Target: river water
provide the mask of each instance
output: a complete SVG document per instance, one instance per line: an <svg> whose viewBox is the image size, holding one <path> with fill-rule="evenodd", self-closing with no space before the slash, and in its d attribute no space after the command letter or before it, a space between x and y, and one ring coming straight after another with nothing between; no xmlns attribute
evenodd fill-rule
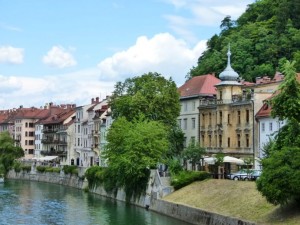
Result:
<svg viewBox="0 0 300 225"><path fill-rule="evenodd" d="M10 225L14 224L23 225L94 225L98 224L101 225L188 225L187 223L149 211L142 208L126 204L122 202L116 201L90 193L86 193L81 190L64 186L47 183L38 182L20 181L9 180L4 183L0 183L0 225Z"/></svg>

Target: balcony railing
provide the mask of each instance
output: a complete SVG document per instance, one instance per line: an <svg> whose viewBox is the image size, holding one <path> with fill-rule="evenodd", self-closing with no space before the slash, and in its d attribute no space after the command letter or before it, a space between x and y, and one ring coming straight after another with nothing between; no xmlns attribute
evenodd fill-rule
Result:
<svg viewBox="0 0 300 225"><path fill-rule="evenodd" d="M46 156L60 156L64 157L62 156L67 156L67 151L51 151L43 150L39 153L41 153L41 155Z"/></svg>

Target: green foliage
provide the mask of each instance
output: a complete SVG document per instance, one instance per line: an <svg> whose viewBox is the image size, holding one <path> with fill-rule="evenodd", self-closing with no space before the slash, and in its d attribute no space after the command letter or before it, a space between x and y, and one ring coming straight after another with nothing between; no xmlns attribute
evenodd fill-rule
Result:
<svg viewBox="0 0 300 225"><path fill-rule="evenodd" d="M171 183L175 190L177 190L192 183L196 181L201 181L210 178L210 174L204 171L181 171L181 172L174 176L172 176Z"/></svg>
<svg viewBox="0 0 300 225"><path fill-rule="evenodd" d="M115 89L109 103L112 111L112 116L115 120L120 117L124 117L130 122L137 119L141 119L141 114L145 120L154 121L158 121L162 123L166 126L169 137L169 152L165 157L171 157L175 155L179 155L183 148L183 134L177 125L177 117L179 116L180 112L179 94L175 82L171 79L167 80L160 74L151 72L141 76L127 79L123 83L119 82L115 85Z"/></svg>
<svg viewBox="0 0 300 225"><path fill-rule="evenodd" d="M300 84L297 80L297 75L294 66L295 62L290 63L288 60L284 65L284 75L285 73L284 81L279 87L279 92L271 101L272 109L271 113L273 117L277 117L281 120L289 119L295 121L299 123L300 121Z"/></svg>
<svg viewBox="0 0 300 225"><path fill-rule="evenodd" d="M43 173L45 172L47 167L45 166L37 166L36 169L38 172Z"/></svg>
<svg viewBox="0 0 300 225"><path fill-rule="evenodd" d="M24 156L24 152L21 147L15 146L15 145L14 141L8 132L4 132L0 133L0 166L1 164L5 174L6 173L13 167L13 166L15 159L22 158L20 157Z"/></svg>
<svg viewBox="0 0 300 225"><path fill-rule="evenodd" d="M171 158L173 159L169 159L167 163L168 167L169 172L170 170L171 176L172 176L177 174L181 172L182 170L183 172L183 168L179 159L177 158Z"/></svg>
<svg viewBox="0 0 300 225"><path fill-rule="evenodd" d="M260 0L250 4L245 12L236 21L232 21L230 16L226 16L221 22L221 33L211 37L207 44L208 48L198 59L198 65L192 68L189 74L193 76L201 75L215 72L218 75L226 68L226 54L228 43L231 43L232 59L232 66L239 74L242 78L248 81L254 81L255 77L267 75L272 76L275 74L275 70L279 67L279 60L285 58L288 60L297 60L296 68L300 69L300 56L299 52L300 42L300 4L298 0Z"/></svg>
<svg viewBox="0 0 300 225"><path fill-rule="evenodd" d="M27 172L27 173L31 171L31 165L22 165L21 168L22 170Z"/></svg>
<svg viewBox="0 0 300 225"><path fill-rule="evenodd" d="M202 156L206 153L205 148L202 148L199 143L200 142L197 142L193 139L192 139L189 144L187 148L183 151L182 156L185 161L189 161L192 165L193 169L195 169L196 163L200 163L200 160L204 157Z"/></svg>
<svg viewBox="0 0 300 225"><path fill-rule="evenodd" d="M17 173L21 171L23 169L21 167L22 165L20 161L15 160L13 164L14 171Z"/></svg>
<svg viewBox="0 0 300 225"><path fill-rule="evenodd" d="M90 189L94 188L98 186L102 183L103 183L104 179L104 172L105 168L97 166L92 166L87 169L85 173L85 177L86 177L88 181L88 185Z"/></svg>
<svg viewBox="0 0 300 225"><path fill-rule="evenodd" d="M271 151L270 157L262 159L263 171L261 177L257 181L257 188L266 198L269 202L275 205L280 204L286 204L291 200L295 200L300 203L300 147L285 147L277 151Z"/></svg>
<svg viewBox="0 0 300 225"><path fill-rule="evenodd" d="M64 173L67 174L71 174L78 175L78 169L76 165L64 165L63 168Z"/></svg>
<svg viewBox="0 0 300 225"><path fill-rule="evenodd" d="M46 167L45 172L58 173L60 173L61 169L57 167Z"/></svg>
<svg viewBox="0 0 300 225"><path fill-rule="evenodd" d="M115 89L111 98L110 103L113 118L124 117L129 121L139 118L141 113L146 119L151 120L160 121L167 125L171 125L176 124L176 120L180 113L179 94L175 82L170 79L166 80L161 74L155 73L149 73L138 77L130 78L126 79L124 83L119 82L115 85Z"/></svg>
<svg viewBox="0 0 300 225"><path fill-rule="evenodd" d="M166 127L161 123L157 121L147 121L142 116L138 119L136 119L131 122L122 117L120 117L114 121L107 135L107 139L108 143L103 155L108 161L110 175L118 180L117 187L123 187L130 200L132 194L136 196L140 194L140 188L146 189L146 183L145 182L149 177L149 169L156 168L157 162L162 162L168 150L169 144L168 139L168 135L166 131Z"/></svg>

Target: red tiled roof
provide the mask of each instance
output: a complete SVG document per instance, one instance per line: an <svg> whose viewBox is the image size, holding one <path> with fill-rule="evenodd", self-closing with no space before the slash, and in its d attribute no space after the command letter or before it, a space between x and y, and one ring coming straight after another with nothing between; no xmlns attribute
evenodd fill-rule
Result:
<svg viewBox="0 0 300 225"><path fill-rule="evenodd" d="M216 90L215 85L221 82L221 80L210 74L206 74L208 75L203 75L194 77L189 80L184 84L180 87L178 88L181 97L187 97L203 95L203 96L207 95L212 96L212 95L216 95Z"/></svg>
<svg viewBox="0 0 300 225"><path fill-rule="evenodd" d="M270 102L269 104L266 100L263 105L260 109L255 116L257 118L270 117L271 115L271 109L272 111L271 107Z"/></svg>
<svg viewBox="0 0 300 225"><path fill-rule="evenodd" d="M73 114L74 114L75 110L76 109L69 108L71 109L60 109L60 112L53 114L52 114L45 119L44 119L38 122L41 124L55 124L62 123Z"/></svg>

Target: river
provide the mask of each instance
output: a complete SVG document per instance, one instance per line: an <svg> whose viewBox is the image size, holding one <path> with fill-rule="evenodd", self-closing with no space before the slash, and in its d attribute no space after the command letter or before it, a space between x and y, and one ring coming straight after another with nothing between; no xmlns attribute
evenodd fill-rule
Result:
<svg viewBox="0 0 300 225"><path fill-rule="evenodd" d="M64 186L54 184L38 182L8 180L4 183L0 183L0 225L13 225L11 224L25 225L93 225L97 224L102 225L188 225L187 223L146 210L145 209L89 193L86 193L81 190Z"/></svg>

